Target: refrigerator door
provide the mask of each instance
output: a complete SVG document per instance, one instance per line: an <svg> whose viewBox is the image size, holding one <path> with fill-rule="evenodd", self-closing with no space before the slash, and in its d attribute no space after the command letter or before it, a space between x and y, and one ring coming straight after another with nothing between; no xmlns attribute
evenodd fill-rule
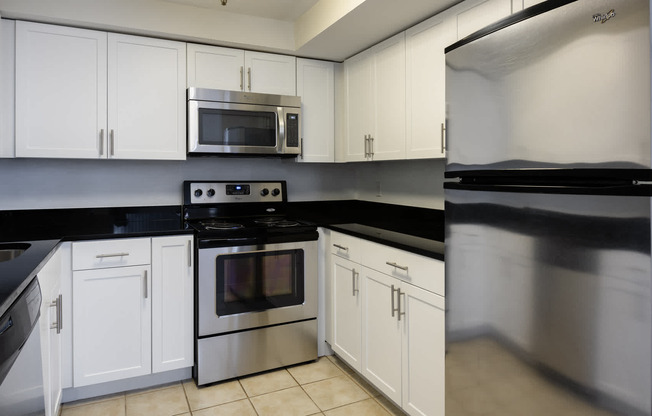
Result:
<svg viewBox="0 0 652 416"><path fill-rule="evenodd" d="M456 172L489 169L649 169L651 165L650 130L650 13L648 0L578 0L574 2L551 0L524 10L497 24L446 48L447 152L447 177L454 177Z"/></svg>
<svg viewBox="0 0 652 416"><path fill-rule="evenodd" d="M651 415L652 297L650 242L650 196L540 194L446 189L446 343L446 415L471 414L480 409L488 414L513 415Z"/></svg>

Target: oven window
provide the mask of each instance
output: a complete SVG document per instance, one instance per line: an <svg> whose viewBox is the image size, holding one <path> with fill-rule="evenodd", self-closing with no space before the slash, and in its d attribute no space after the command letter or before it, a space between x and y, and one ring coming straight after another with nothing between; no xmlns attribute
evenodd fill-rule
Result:
<svg viewBox="0 0 652 416"><path fill-rule="evenodd" d="M241 253L236 253L218 256L216 260L217 298L217 315L221 316L252 311L257 311L300 304L304 303L304 252L300 249L276 251Z"/></svg>
<svg viewBox="0 0 652 416"><path fill-rule="evenodd" d="M207 145L238 146L257 146L276 147L276 113L270 112L217 109L199 109L199 143Z"/></svg>

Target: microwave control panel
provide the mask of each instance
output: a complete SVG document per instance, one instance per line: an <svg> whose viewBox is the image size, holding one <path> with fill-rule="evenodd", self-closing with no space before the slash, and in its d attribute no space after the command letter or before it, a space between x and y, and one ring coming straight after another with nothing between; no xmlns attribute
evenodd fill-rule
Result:
<svg viewBox="0 0 652 416"><path fill-rule="evenodd" d="M299 115L295 113L288 113L286 117L286 147L299 147Z"/></svg>

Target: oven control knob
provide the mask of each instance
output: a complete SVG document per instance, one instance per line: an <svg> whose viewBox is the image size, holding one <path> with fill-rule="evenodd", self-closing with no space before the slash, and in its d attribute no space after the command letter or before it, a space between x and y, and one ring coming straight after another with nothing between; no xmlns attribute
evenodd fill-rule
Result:
<svg viewBox="0 0 652 416"><path fill-rule="evenodd" d="M272 196L278 196L280 194L280 190L277 188L276 188L272 190Z"/></svg>
<svg viewBox="0 0 652 416"><path fill-rule="evenodd" d="M198 189L194 191L195 198L196 197L201 197L203 193L201 189Z"/></svg>
<svg viewBox="0 0 652 416"><path fill-rule="evenodd" d="M207 196L209 197L213 197L215 194L215 190L213 189L209 189L207 192Z"/></svg>
<svg viewBox="0 0 652 416"><path fill-rule="evenodd" d="M267 196L269 194L269 190L267 188L263 188L260 192L261 196Z"/></svg>

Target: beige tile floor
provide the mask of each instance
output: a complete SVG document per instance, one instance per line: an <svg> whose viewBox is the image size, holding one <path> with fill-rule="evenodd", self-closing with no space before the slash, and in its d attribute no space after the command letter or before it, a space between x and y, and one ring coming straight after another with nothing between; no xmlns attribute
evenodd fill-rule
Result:
<svg viewBox="0 0 652 416"><path fill-rule="evenodd" d="M272 416L276 415L291 416L323 415L330 416L374 416L405 415L369 385L335 356L328 356L313 362L214 384L199 389L191 379L150 389L136 391L64 404L62 408L62 416L203 416Z"/></svg>

